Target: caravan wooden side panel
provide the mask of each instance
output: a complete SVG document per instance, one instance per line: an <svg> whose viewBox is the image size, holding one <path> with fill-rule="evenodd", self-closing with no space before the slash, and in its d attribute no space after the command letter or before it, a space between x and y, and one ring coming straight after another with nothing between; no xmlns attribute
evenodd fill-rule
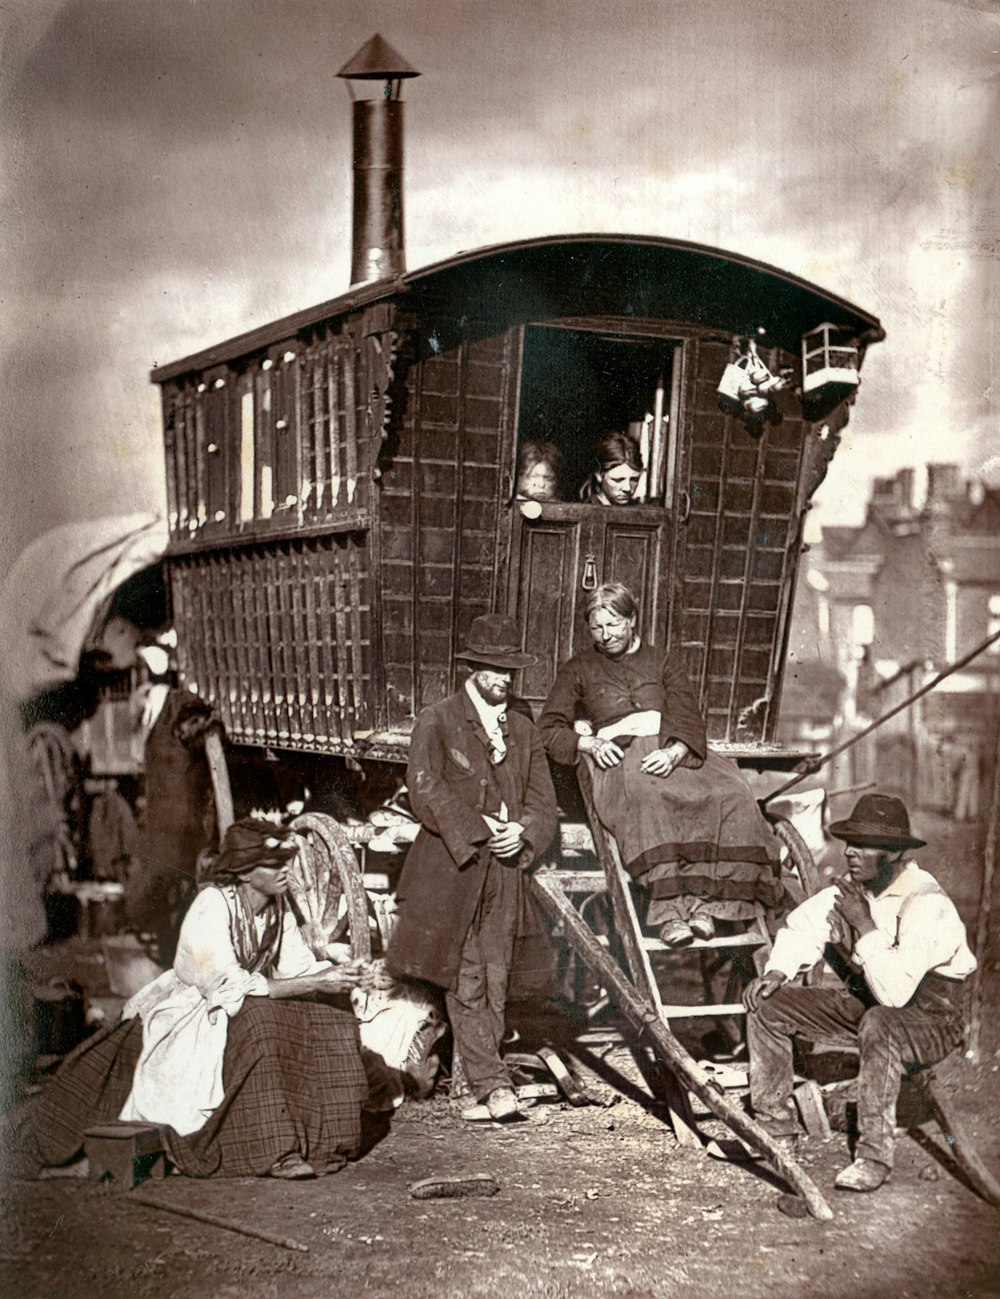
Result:
<svg viewBox="0 0 1000 1299"><path fill-rule="evenodd" d="M355 529L369 522L372 470L382 431L374 410L381 380L372 373L391 337L386 320L374 329L363 314L315 331L308 339L296 338L273 345L263 354L244 360L238 368L221 366L165 384L163 397L172 551L314 530Z"/></svg>
<svg viewBox="0 0 1000 1299"><path fill-rule="evenodd" d="M353 745L355 732L373 728L371 580L368 573L363 535L335 534L211 552L175 559L171 565L171 585L182 675L193 688L217 705L230 741L251 744L278 743L305 750L340 751Z"/></svg>
<svg viewBox="0 0 1000 1299"><path fill-rule="evenodd" d="M711 739L746 742L772 739L777 717L777 676L787 631L790 591L794 586L800 543L801 520L795 507L808 425L795 414L792 401L780 401L781 422L762 425L755 436L744 422L720 411L715 386L727 360L728 344L713 340L693 340L684 437L681 449L679 488L684 524L678 528L673 563L674 576L671 641L682 648L708 718Z"/></svg>
<svg viewBox="0 0 1000 1299"><path fill-rule="evenodd" d="M507 338L461 334L445 345L435 336L436 346L399 357L403 388L383 456L380 493L381 595L385 678L390 725L415 715L421 708L451 692L454 677L454 654L474 617L496 607L498 594L497 553L512 342Z"/></svg>

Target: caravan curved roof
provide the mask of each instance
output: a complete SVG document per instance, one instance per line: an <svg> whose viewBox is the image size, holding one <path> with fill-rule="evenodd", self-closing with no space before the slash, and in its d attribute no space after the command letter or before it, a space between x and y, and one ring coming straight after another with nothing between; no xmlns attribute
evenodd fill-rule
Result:
<svg viewBox="0 0 1000 1299"><path fill-rule="evenodd" d="M413 305L472 319L506 321L591 316L661 320L748 335L762 331L768 343L795 349L803 332L828 321L858 338L862 346L884 339L884 330L875 316L793 274L740 254L676 239L620 234L580 234L544 237L486 247L457 255L395 279L361 286L327 302L283 318L152 371L152 381L161 382L261 351L299 332L369 304L394 299L412 301Z"/></svg>

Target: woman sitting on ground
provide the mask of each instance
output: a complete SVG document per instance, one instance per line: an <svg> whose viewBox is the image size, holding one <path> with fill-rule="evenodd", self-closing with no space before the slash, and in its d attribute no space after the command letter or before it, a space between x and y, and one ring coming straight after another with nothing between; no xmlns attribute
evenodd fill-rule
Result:
<svg viewBox="0 0 1000 1299"><path fill-rule="evenodd" d="M633 505L636 500L636 492L643 473L643 466L638 445L631 436L623 432L612 432L599 439L594 445L594 467L580 489L580 499L601 505L619 507Z"/></svg>
<svg viewBox="0 0 1000 1299"><path fill-rule="evenodd" d="M736 763L708 751L705 724L680 659L643 644L637 630L638 610L634 595L622 584L608 582L590 593L584 607L593 643L560 667L538 724L550 759L575 766L582 753L593 759L594 806L602 823L615 837L628 873L648 891L648 923L670 947L714 936L716 920L750 919L757 903L775 907L784 893L779 878L780 849Z"/></svg>
<svg viewBox="0 0 1000 1299"><path fill-rule="evenodd" d="M368 1089L359 1051L358 1027L345 996L370 980L359 962L336 967L312 957L286 904L289 863L298 850L294 836L267 821L248 817L232 825L181 925L174 965L125 1004L120 1025L67 1062L43 1092L29 1121L29 1144L40 1165L65 1165L80 1154L86 1127L117 1118L160 1125L167 1154L181 1172L193 1176L300 1178L335 1172L360 1150L362 1105ZM318 998L345 993L342 1006Z"/></svg>

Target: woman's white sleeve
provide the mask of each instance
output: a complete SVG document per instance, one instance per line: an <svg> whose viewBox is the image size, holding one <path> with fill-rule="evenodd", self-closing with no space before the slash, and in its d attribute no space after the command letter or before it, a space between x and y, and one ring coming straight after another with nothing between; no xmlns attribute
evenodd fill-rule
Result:
<svg viewBox="0 0 1000 1299"><path fill-rule="evenodd" d="M280 951L274 969L275 977L285 978L314 973L331 967L331 962L316 958L306 944L291 911L285 911Z"/></svg>
<svg viewBox="0 0 1000 1299"><path fill-rule="evenodd" d="M245 974L237 959L230 935L230 911L221 889L210 887L201 891L192 902L182 924L174 964L175 972L182 982L196 987L206 999L225 980L238 985L241 981L239 976Z"/></svg>

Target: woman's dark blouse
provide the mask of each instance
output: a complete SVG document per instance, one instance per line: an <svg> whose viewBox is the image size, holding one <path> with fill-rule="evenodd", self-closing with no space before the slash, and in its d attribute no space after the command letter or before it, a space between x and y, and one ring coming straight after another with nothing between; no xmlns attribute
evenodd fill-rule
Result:
<svg viewBox="0 0 1000 1299"><path fill-rule="evenodd" d="M594 645L582 650L559 669L538 724L546 751L552 760L569 765L577 763L579 737L572 727L577 719L586 718L596 730L638 711L656 710L661 713L660 746L674 739L684 741L700 764L707 754L706 727L680 657L642 644L638 650L615 661L606 657Z"/></svg>

